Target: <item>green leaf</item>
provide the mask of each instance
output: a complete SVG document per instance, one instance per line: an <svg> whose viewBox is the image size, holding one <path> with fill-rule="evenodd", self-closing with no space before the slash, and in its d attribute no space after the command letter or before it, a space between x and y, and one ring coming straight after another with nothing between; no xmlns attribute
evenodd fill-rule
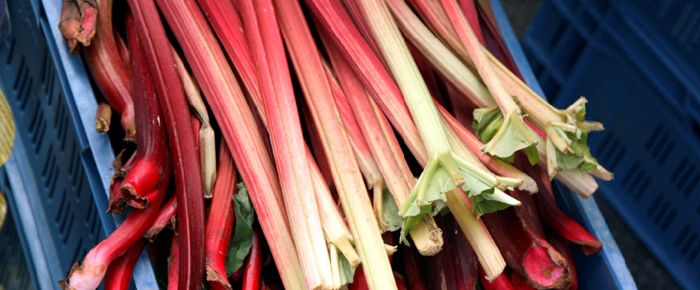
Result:
<svg viewBox="0 0 700 290"><path fill-rule="evenodd" d="M473 123L473 128L475 129L477 137L484 143L485 143L491 140L497 132L503 121L503 116L500 110L496 107L492 107L490 108L483 108L475 109L473 115L474 116Z"/></svg>
<svg viewBox="0 0 700 290"><path fill-rule="evenodd" d="M255 215L253 207L250 201L248 193L243 183L238 183L238 191L233 198L235 218L235 226L226 259L225 264L227 275L229 275L236 271L242 266L245 259L248 255L252 244L253 232L253 224Z"/></svg>
<svg viewBox="0 0 700 290"><path fill-rule="evenodd" d="M460 187L471 196L475 206L479 206L484 213L493 211L520 203L495 187L499 186L510 187L517 185L517 182L512 184L499 184L499 178L488 171L480 168L454 155L434 157L427 165L415 185L400 212L404 219L400 240L403 244L408 244L405 238L406 234L414 227L416 223L428 215L438 215L446 206L447 198L445 193L457 187L453 175L448 172L449 162L440 160L452 160L456 170L455 174L461 175L463 182Z"/></svg>
<svg viewBox="0 0 700 290"><path fill-rule="evenodd" d="M383 190L382 197L383 202L382 215L382 219L384 222L387 230L392 232L400 229L403 223L403 220L399 214L399 210L392 196L387 190Z"/></svg>
<svg viewBox="0 0 700 290"><path fill-rule="evenodd" d="M497 132L490 141L485 144L483 150L484 151L493 156L503 158L511 156L516 152L536 144L536 139L535 134L524 122L520 115L513 113L504 116L503 121Z"/></svg>
<svg viewBox="0 0 700 290"><path fill-rule="evenodd" d="M507 194L499 190L496 189L492 190L484 191L477 195L469 194L470 200L471 198L473 208L478 215L481 215L498 211L518 204L518 201Z"/></svg>

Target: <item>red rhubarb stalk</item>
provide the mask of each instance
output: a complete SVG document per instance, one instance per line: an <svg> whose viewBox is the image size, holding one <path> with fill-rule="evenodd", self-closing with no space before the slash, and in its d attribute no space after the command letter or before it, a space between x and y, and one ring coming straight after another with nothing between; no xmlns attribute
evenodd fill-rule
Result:
<svg viewBox="0 0 700 290"><path fill-rule="evenodd" d="M261 149L266 147L257 124L234 75L224 55L197 4L191 0L170 0L158 2L161 9L182 49L187 60L212 110L243 180L251 194L251 200L258 215L259 221L270 247L271 252L283 282L288 289L301 289L304 284L300 271L299 262L286 220L286 214L274 168L267 151Z"/></svg>
<svg viewBox="0 0 700 290"><path fill-rule="evenodd" d="M404 263L404 270L410 290L427 290L429 289L424 278L424 270L421 266L422 263L419 256L417 252L410 248L404 247L403 246L402 251Z"/></svg>
<svg viewBox="0 0 700 290"><path fill-rule="evenodd" d="M543 222L553 230L560 236L568 241L580 246L585 254L592 254L597 252L601 249L602 245L598 239L596 238L582 226L562 211L556 203L554 192L552 186L545 169L540 167L530 169L531 174L536 174L540 190L539 194L534 195L535 203L537 207L539 215Z"/></svg>
<svg viewBox="0 0 700 290"><path fill-rule="evenodd" d="M167 284L168 290L178 290L179 271L180 255L178 237L177 235L173 235L172 242L170 249L170 255L168 259L168 267L167 271L168 275L168 282Z"/></svg>
<svg viewBox="0 0 700 290"><path fill-rule="evenodd" d="M153 82L153 77L149 70L139 42L135 25L131 18L127 18L126 28L132 55L131 59L132 89L132 94L135 106L137 132L136 136L137 144L137 151L133 165L129 169L120 187L123 194L129 198L129 205L138 208L144 208L149 206L152 196L152 192L157 192L157 188L162 185L165 167L166 169L170 161L167 152L168 148L164 125L161 121L161 113L160 106Z"/></svg>
<svg viewBox="0 0 700 290"><path fill-rule="evenodd" d="M87 46L85 50L85 61L98 88L114 110L120 114L121 118L121 123L126 133L125 140L135 140L136 130L134 108L131 93L131 78L119 54L113 30L112 19L112 12L113 0L99 0L97 9L99 10L98 16L97 30L91 45Z"/></svg>
<svg viewBox="0 0 700 290"><path fill-rule="evenodd" d="M134 267L139 258L141 253L145 245L145 240L139 240L125 253L114 261L110 265L105 276L104 288L107 290L125 290L129 289L133 274Z"/></svg>
<svg viewBox="0 0 700 290"><path fill-rule="evenodd" d="M501 274L491 281L486 279L486 274L483 269L479 266L479 275L481 287L485 290L514 290L514 289L506 273Z"/></svg>
<svg viewBox="0 0 700 290"><path fill-rule="evenodd" d="M141 210L136 210L132 211L124 222L108 237L88 252L82 263L75 263L71 269L67 279L60 282L62 288L71 290L96 289L102 280L109 265L117 258L122 255L139 240L158 214L157 209L161 202L166 191L167 187L164 186L159 189L161 194L153 201L153 207Z"/></svg>
<svg viewBox="0 0 700 290"><path fill-rule="evenodd" d="M127 70L130 70L130 63L131 65L130 55L128 47L127 42L119 33L115 33L115 38L117 45L120 57ZM127 23L133 21L132 18L131 14L127 14L126 17L126 21Z"/></svg>
<svg viewBox="0 0 700 290"><path fill-rule="evenodd" d="M128 171L132 167L135 160L136 154L132 154L124 165L122 159L126 153L127 154L126 150L122 150L115 158L113 165L115 172L111 180L110 189L110 197L107 212L112 214L121 215L122 211L128 200L128 196L122 195L121 186L122 182Z"/></svg>
<svg viewBox="0 0 700 290"><path fill-rule="evenodd" d="M204 198L211 198L214 184L216 177L216 149L215 134L210 122L209 116L198 86L185 66L178 53L173 48L173 54L176 61L179 74L182 80L186 95L189 105L193 112L192 121L194 135L199 136L196 140L197 146L199 148L202 180L204 188Z"/></svg>
<svg viewBox="0 0 700 290"><path fill-rule="evenodd" d="M169 41L154 2L150 0L143 1L129 0L138 32L138 36L143 44L144 57L148 60L148 66L153 77L163 116L162 122L166 124L168 134L170 154L174 164L175 181L178 204L177 210L180 220L178 227L180 254L178 288L183 289L201 289L204 276L204 210L203 190L195 139L189 118L182 118L190 115L182 83L179 77ZM132 58L136 58L135 52L132 48Z"/></svg>
<svg viewBox="0 0 700 290"><path fill-rule="evenodd" d="M564 286L568 283L569 275L568 265L565 259L547 242L533 233L518 217L514 209L506 209L506 210L484 216L484 220L509 266L514 270L526 277L528 281L539 288L556 288Z"/></svg>
<svg viewBox="0 0 700 290"><path fill-rule="evenodd" d="M451 246L449 252L451 257L456 287L453 289L475 289L478 279L478 260L473 250L468 243L464 235L454 219L452 218L446 218L444 231L445 230L448 242Z"/></svg>
<svg viewBox="0 0 700 290"><path fill-rule="evenodd" d="M574 290L578 290L578 273L576 272L575 263L571 252L570 245L560 237L552 237L550 236L548 240L550 241L551 245L561 253L568 262L570 273L570 286L566 289Z"/></svg>
<svg viewBox="0 0 700 290"><path fill-rule="evenodd" d="M174 227L175 223L175 215L177 211L177 197L173 196L161 207L156 218L153 223L144 234L144 238L153 241L158 234L167 226L169 225Z"/></svg>
<svg viewBox="0 0 700 290"><path fill-rule="evenodd" d="M256 232L253 233L252 245L245 264L242 270L242 279L241 290L258 290L260 287L261 278L262 262L262 258L263 252L261 239L260 235Z"/></svg>
<svg viewBox="0 0 700 290"><path fill-rule="evenodd" d="M536 289L532 287L525 278L515 271L514 271L512 272L511 273L511 284L514 290L533 290ZM564 289L566 288L561 288Z"/></svg>
<svg viewBox="0 0 700 290"><path fill-rule="evenodd" d="M205 232L206 238L205 242L206 254L206 277L211 289L232 289L228 281L225 266L225 259L228 252L231 235L234 223L233 196L236 190L236 173L234 164L229 152L224 143L220 145L219 152L219 160L216 180L213 191L213 195Z"/></svg>
<svg viewBox="0 0 700 290"><path fill-rule="evenodd" d="M274 8L271 0L240 1L241 14L258 72L258 83L261 89L274 157L291 229L307 287L312 289L329 287L332 282L330 262L321 224L308 162L305 157L305 144L290 74L286 68L288 64L282 39L275 12L278 12L280 24L284 26L295 20L294 6L289 6L289 1L280 3Z"/></svg>

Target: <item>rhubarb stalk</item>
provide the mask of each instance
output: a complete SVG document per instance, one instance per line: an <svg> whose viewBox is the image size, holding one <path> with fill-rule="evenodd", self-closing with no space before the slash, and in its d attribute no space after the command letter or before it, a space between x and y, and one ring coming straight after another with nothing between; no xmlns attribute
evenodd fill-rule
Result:
<svg viewBox="0 0 700 290"><path fill-rule="evenodd" d="M182 49L187 60L212 110L243 180L250 193L252 203L258 214L259 220L285 287L289 289L302 289L304 285L296 252L286 220L286 215L277 178L269 155L261 148L266 148L255 120L235 77L224 55L197 4L191 0L158 1L160 7Z"/></svg>
<svg viewBox="0 0 700 290"><path fill-rule="evenodd" d="M262 244L260 235L256 232L253 233L252 245L250 251L243 269L242 279L241 290L258 290L260 289L262 261Z"/></svg>
<svg viewBox="0 0 700 290"><path fill-rule="evenodd" d="M252 101L256 108L263 124L267 126L267 115L261 90L258 83L258 79L250 53L247 38L243 33L244 29L240 18L232 1L223 1L201 0L199 2L205 12L209 16L209 20L237 70L248 91ZM331 255L341 253L353 272L359 262L359 258L353 246L353 238L345 223L344 218L338 210L324 175L319 168L325 160L314 160L307 146L305 156L309 164L324 233L329 244L329 251ZM339 287L346 283L339 277L334 275L333 285ZM342 271L338 263L332 263L331 268L332 273L338 273ZM318 135L311 133L312 137Z"/></svg>
<svg viewBox="0 0 700 290"><path fill-rule="evenodd" d="M542 128L546 133L545 140L537 140L539 155L545 157L550 176L555 176L573 190L583 196L587 196L593 193L597 187L595 182L589 173L604 180L612 180L612 174L603 167L591 156L587 146L587 136L589 132L603 129L602 124L585 120L585 98L580 99L565 110L559 110L550 105L526 85L512 72L484 47L478 48L485 54L488 64L494 69L498 79L507 91L538 128ZM422 0L411 0L416 9L431 27L467 65L474 67L474 61L471 55L462 44L456 34L445 11L437 2ZM489 113L497 115L492 109ZM481 107L488 104L477 104ZM475 49L474 53L479 54Z"/></svg>
<svg viewBox="0 0 700 290"><path fill-rule="evenodd" d="M210 122L208 113L200 92L199 88L182 61L178 53L173 48L173 55L176 61L179 74L182 81L185 92L189 105L200 124L199 129L195 131L198 137L198 141L200 152L200 159L202 179L204 188L204 198L212 198L212 192L216 178L216 148L214 131Z"/></svg>
<svg viewBox="0 0 700 290"><path fill-rule="evenodd" d="M387 187L391 193L395 204L398 208L402 207L407 200L408 194L415 183L415 179L412 174L401 151L398 141L390 129L388 122L372 100L367 95L360 80L356 76L345 59L340 56L336 49L331 45L327 45L328 52L345 95L341 92L334 94L342 117L343 107L350 108L354 120L358 122L358 127L361 135L351 138L371 140L367 145L378 165L380 172L386 181ZM410 234L417 248L422 255L432 255L438 252L442 247L442 242L441 232L431 217L425 217L427 219L418 221ZM353 131L348 130L349 136L354 136ZM333 86L335 80L329 77ZM377 212L378 216L384 212ZM378 199L384 199L380 195Z"/></svg>
<svg viewBox="0 0 700 290"><path fill-rule="evenodd" d="M120 114L122 126L126 133L125 140L134 140L136 132L135 117L131 93L131 78L118 52L118 49L114 35L112 23L112 12L113 0L101 0L97 2L97 15L96 32L91 44L85 48L85 61L98 88L114 110ZM80 0L81 3L94 2L90 1Z"/></svg>
<svg viewBox="0 0 700 290"><path fill-rule="evenodd" d="M219 161L216 182L214 186L213 196L205 230L206 277L211 289L232 289L228 281L225 266L225 260L228 250L235 217L233 209L233 196L236 190L236 172L233 162L226 146L222 144L219 149Z"/></svg>
<svg viewBox="0 0 700 290"><path fill-rule="evenodd" d="M128 251L111 263L105 275L104 289L109 290L125 290L129 289L133 274L134 267L139 258L146 243L142 240L140 240L133 245L131 247Z"/></svg>
<svg viewBox="0 0 700 290"><path fill-rule="evenodd" d="M168 258L168 266L167 270L168 278L168 282L167 284L168 290L178 290L179 270L180 257L179 244L177 235L173 235L172 242L170 249L170 255Z"/></svg>
<svg viewBox="0 0 700 290"><path fill-rule="evenodd" d="M485 216L484 220L499 247L504 255L506 261L511 268L524 276L527 280L538 288L558 288L568 284L569 270L566 260L550 245L542 238L532 232L517 216L514 209L508 209L500 212Z"/></svg>
<svg viewBox="0 0 700 290"><path fill-rule="evenodd" d="M286 68L287 62L274 8L277 8L281 25L288 23L289 7L281 4L273 8L272 0L265 0L254 3L250 1L240 1L241 14L255 62L257 63L258 80L262 93L268 129L274 154L291 229L308 289L327 288L331 283L330 261L325 243L308 162L305 158L305 147L294 93L289 72Z"/></svg>
<svg viewBox="0 0 700 290"><path fill-rule="evenodd" d="M517 151L524 149L535 163L538 156L535 152L537 141L535 133L524 122L521 109L503 85L488 60L482 47L463 13L459 9L455 0L441 0L444 9L459 39L471 58L476 69L490 91L498 106L502 115L496 116L492 113L495 109L487 108L475 110L475 124L478 124L478 128L487 128L491 130L482 137L487 142L482 149L492 155L503 158L509 158Z"/></svg>
<svg viewBox="0 0 700 290"><path fill-rule="evenodd" d="M494 279L490 281L486 279L486 275L482 267L479 270L479 274L481 285L484 290L514 290L506 273L503 273Z"/></svg>
<svg viewBox="0 0 700 290"><path fill-rule="evenodd" d="M137 150L134 163L129 168L120 188L123 194L130 200L130 204L138 208L144 208L149 206L150 202L148 194L157 190L158 186L162 186L164 171L170 161L167 151L167 144L164 124L161 121L161 112L152 77L142 53L135 26L131 18L127 18L126 28L132 55L131 57L132 91L135 106L137 131Z"/></svg>
<svg viewBox="0 0 700 290"><path fill-rule="evenodd" d="M158 213L158 208L168 187L164 186L159 188L159 195L153 201L153 206L142 210L136 210L132 211L123 223L108 237L88 252L82 262L74 264L69 273L67 279L60 282L62 289L79 290L86 289L96 289L100 284L104 276L109 265L117 258L122 255L140 239L143 234L152 223Z"/></svg>
<svg viewBox="0 0 700 290"><path fill-rule="evenodd" d="M370 289L397 289L376 220L373 214L368 195L362 181L362 177L355 159L347 153L352 151L344 129L337 119L337 109L332 98L332 91L318 49L310 32L298 2L281 0L275 2L280 12L281 27L287 48L290 54L315 125L321 138L324 151L330 162L331 171L347 220L353 233Z"/></svg>
<svg viewBox="0 0 700 290"><path fill-rule="evenodd" d="M580 246L585 254L592 254L598 252L602 246L599 240L597 239L578 223L562 211L556 203L555 195L552 186L544 169L540 168L530 168L529 172L537 177L540 193L534 196L534 200L540 217L543 221L546 224L560 236L568 241Z"/></svg>
<svg viewBox="0 0 700 290"><path fill-rule="evenodd" d="M95 36L98 19L98 15L105 12L100 11L98 14L98 4L93 0L63 0L59 28L63 36L66 40L70 51L75 53L80 45L89 46Z"/></svg>
<svg viewBox="0 0 700 290"><path fill-rule="evenodd" d="M409 200L402 208L401 213L405 216L404 230L410 230L415 221L431 211L433 205L446 204L458 218L467 238L480 236L482 240L474 239L470 241L490 277L494 277L502 271L505 265L493 242L482 227L474 227L475 223L466 222L470 216L475 218L474 211L468 207L458 198L454 198L456 188L462 188L469 193L474 203L473 209L481 213L494 211L510 205L514 205L518 203L500 190L517 185L519 181L497 177L455 154L451 149L443 123L421 76L385 4L376 0L364 0L361 4L365 20L367 21L387 63L403 94L414 120L428 151L429 161L411 193ZM475 244L491 244L486 248L476 248ZM487 248L487 252L479 252Z"/></svg>
<svg viewBox="0 0 700 290"><path fill-rule="evenodd" d="M204 204L199 164L195 148L195 138L192 130L191 121L183 116L190 117L183 86L179 77L168 39L157 8L152 0L142 1L130 0L129 2L143 47L150 71L154 78L157 95L161 104L161 108L168 133L170 155L174 162L174 175L178 205L177 209L180 220L178 227L180 254L178 288L183 289L200 289L204 274ZM132 58L136 57L132 48Z"/></svg>
<svg viewBox="0 0 700 290"><path fill-rule="evenodd" d="M175 215L177 211L177 198L173 196L161 207L158 214L156 218L152 224L149 228L144 234L144 238L145 238L152 242L155 238L165 227L169 225L174 228L175 224Z"/></svg>

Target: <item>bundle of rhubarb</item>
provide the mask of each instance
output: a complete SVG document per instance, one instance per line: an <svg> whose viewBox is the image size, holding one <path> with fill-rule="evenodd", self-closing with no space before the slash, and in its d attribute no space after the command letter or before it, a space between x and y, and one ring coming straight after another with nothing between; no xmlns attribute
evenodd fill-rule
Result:
<svg viewBox="0 0 700 290"><path fill-rule="evenodd" d="M119 153L115 161L108 212L126 216L120 227L77 262L61 285L66 289L95 289L104 282L105 289L128 289L138 257L145 251L150 256L163 287L174 289L234 289L474 289L479 282L484 289L577 289L577 277L569 247L576 245L588 255L600 250L601 243L557 206L551 182L554 178L585 198L597 189L595 177L607 181L613 176L598 163L587 147L587 134L603 128L601 124L585 120L585 98L562 110L553 107L522 82L502 42L486 1L450 0L64 0L60 27L71 51L81 54L100 94L96 130L109 133ZM109 124L118 118L122 128Z"/></svg>

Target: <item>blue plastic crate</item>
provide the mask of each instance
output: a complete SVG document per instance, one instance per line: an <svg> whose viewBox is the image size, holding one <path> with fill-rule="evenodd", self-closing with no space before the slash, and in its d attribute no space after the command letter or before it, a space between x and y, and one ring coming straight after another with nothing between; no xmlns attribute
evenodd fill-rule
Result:
<svg viewBox="0 0 700 290"><path fill-rule="evenodd" d="M0 44L0 87L4 91L13 112L17 131L12 154L4 168L12 194L9 199L26 259L31 266L36 286L41 289L56 289L58 281L64 278L73 263L80 260L88 250L113 230L120 219L106 214L107 190L113 170L111 163L114 155L107 136L96 134L94 127L96 102L85 71L78 57L69 55L57 27L60 11L61 1L36 1L12 0L8 2L12 25L12 36ZM134 281L137 289L158 289L155 276L145 253L136 268Z"/></svg>
<svg viewBox="0 0 700 290"><path fill-rule="evenodd" d="M112 230L118 220L104 213L107 202L107 189L112 172L111 161L114 156L107 137L94 132L95 99L83 66L77 57L69 55L56 26L60 11L60 1L44 0L14 0L9 3L13 20L14 33L10 41L0 45L0 85L6 93L15 114L18 132L13 153L5 167L13 195L10 202L17 220L19 236L29 267L33 269L35 284L42 289L53 289L57 280L62 279L73 261L81 258L90 247ZM569 193L559 196L564 208L603 242L604 248L600 253L590 256L575 255L577 270L588 279L581 281L581 289L595 289L634 288L634 284L620 253L593 199L583 200ZM492 7L507 44L529 84L536 85L498 1L493 0ZM147 258L142 257L135 274L136 287L140 289L157 289L154 275Z"/></svg>
<svg viewBox="0 0 700 290"><path fill-rule="evenodd" d="M698 72L697 66L700 61L700 24L700 3L696 1L576 1L561 1L545 0L523 42L536 74L546 93L555 98L554 103L560 107L572 102L580 95L584 95L590 100L588 108L590 119L603 121L607 131L590 136L591 149L601 162L615 172L615 181L601 184L600 192L679 283L686 289L700 289L700 191L697 182L700 178L700 112Z"/></svg>

